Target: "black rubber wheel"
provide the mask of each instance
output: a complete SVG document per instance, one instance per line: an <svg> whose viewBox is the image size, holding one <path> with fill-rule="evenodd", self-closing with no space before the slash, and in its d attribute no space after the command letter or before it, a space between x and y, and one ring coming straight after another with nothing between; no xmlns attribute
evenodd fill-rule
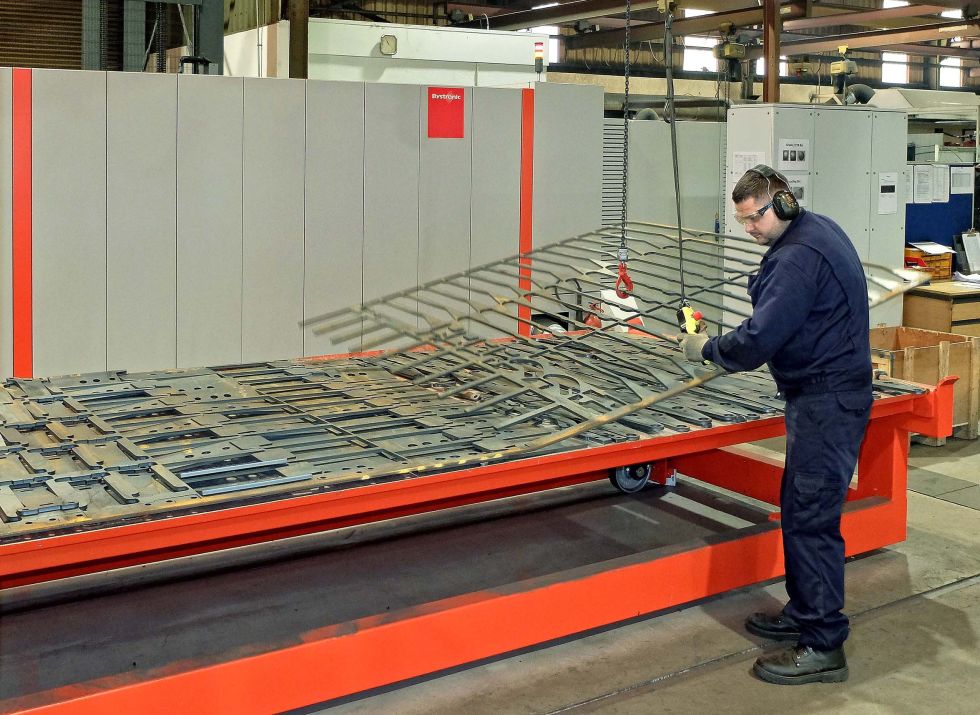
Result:
<svg viewBox="0 0 980 715"><path fill-rule="evenodd" d="M609 478L611 483L619 490L624 493L630 494L638 492L644 488L648 483L652 472L652 464L643 464L618 467L611 471Z"/></svg>

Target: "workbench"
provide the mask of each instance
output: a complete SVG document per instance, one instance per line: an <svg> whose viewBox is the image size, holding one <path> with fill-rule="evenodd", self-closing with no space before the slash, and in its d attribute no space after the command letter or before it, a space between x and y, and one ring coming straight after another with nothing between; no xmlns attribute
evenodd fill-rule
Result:
<svg viewBox="0 0 980 715"><path fill-rule="evenodd" d="M580 236L305 322L356 353L304 360L137 373L121 371L6 381L0 396L0 607L4 613L0 710L36 709L48 713L266 713L306 707L578 634L783 575L779 517L782 462L743 445L785 435L782 399L764 369L736 374L687 362L675 340L679 294L637 283L634 319L603 317L601 331L580 320L577 299L614 285L619 234ZM906 536L906 470L910 431L942 438L951 432L952 378L931 387L876 379L871 418L840 524L849 557L897 543ZM687 248L689 297L717 311L742 294L758 258L752 240L725 247L734 269L715 272L717 241L697 234ZM656 226L636 226L629 266L636 280L672 286L663 266L673 241ZM904 278L888 272L868 280L872 306L892 297ZM558 319L566 326L552 335L533 334L535 315ZM312 568L296 562L297 549L315 549ZM172 583L146 589L147 573ZM375 534L377 546L349 545ZM649 326L667 325L670 337Z"/></svg>
<svg viewBox="0 0 980 715"><path fill-rule="evenodd" d="M904 299L903 325L913 327L941 332L972 336L980 336L980 286L973 287L952 281L934 283L913 289L907 293Z"/></svg>
<svg viewBox="0 0 980 715"><path fill-rule="evenodd" d="M139 519L132 513L97 524L73 517L78 508L39 513L55 530L36 532L27 517L6 523L11 537L0 547L2 627L0 710L63 713L277 712L316 704L583 632L783 575L778 508L782 463L737 445L779 436L785 431L782 415L761 410L750 418L665 429L644 438L595 442L503 462L450 466L398 480L370 480L352 488L319 490L299 481L297 492L203 508L189 505L226 495L206 493L215 475L196 462L178 476L141 477L168 457L142 457L159 432L185 423L187 413L150 426L173 402L147 394L153 405L99 406L135 397L125 375L96 389L85 375L42 384L24 381L7 386L27 395L7 405L34 414L83 406L88 417L74 416L70 429L20 427L15 455L37 454L52 459L68 454L40 438L74 440L73 459L135 459L90 470L123 477L106 485L106 475L79 476L73 488L98 495L133 485L162 492ZM933 389L894 391L881 382L841 522L849 557L899 542L906 536L906 469L910 431L944 437L951 429L952 382L946 379ZM265 395L212 393L224 412L255 415L257 398L284 400L281 378L270 383L270 370L295 381L297 367L252 365L220 371L267 385ZM91 413L95 407L126 422L137 420L148 441L124 445L131 454L119 456L86 430L102 425ZM618 494L606 480L611 468L624 464L651 464L658 486L634 495ZM222 443L227 425L196 425L175 439ZM39 486L20 479L11 490L30 509ZM306 561L288 549L306 539L324 539ZM140 590L142 577L157 568L168 583ZM249 476L234 468L219 480L233 486ZM255 548L268 565L262 569L242 559ZM162 514L154 509L185 498L187 507ZM74 397L40 395L41 389L73 389ZM188 559L205 559L197 574L188 571ZM310 400L308 392L293 384L294 399ZM198 411L213 410L216 402L202 399ZM263 420L280 417L265 404ZM183 480L188 489L164 494ZM114 593L101 593L102 579Z"/></svg>

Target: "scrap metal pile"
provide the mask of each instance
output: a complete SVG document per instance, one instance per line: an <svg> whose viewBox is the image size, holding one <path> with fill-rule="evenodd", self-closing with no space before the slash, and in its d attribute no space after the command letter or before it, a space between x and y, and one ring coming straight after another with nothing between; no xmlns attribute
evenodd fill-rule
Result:
<svg viewBox="0 0 980 715"><path fill-rule="evenodd" d="M601 330L586 326L583 306L603 299L615 278L615 235L599 232L564 241L528 255L495 263L311 321L339 340L346 334L362 350L385 345L386 351L377 355L141 373L112 372L52 378L7 380L0 392L0 543L116 522L366 485L548 452L571 450L685 432L774 416L783 408L765 371L734 375L685 362L676 345L654 326L674 325L677 297L668 288L676 241L652 225L634 225L630 266L634 279L635 310L623 303L619 319L606 316ZM690 297L720 312L729 298L744 297L744 280L756 262L727 247L723 262L716 236L691 233L690 262L684 260ZM901 277L869 266L869 285L881 293L901 291ZM878 381L878 395L909 393L909 385ZM542 322L558 326L552 335L529 335L530 328Z"/></svg>

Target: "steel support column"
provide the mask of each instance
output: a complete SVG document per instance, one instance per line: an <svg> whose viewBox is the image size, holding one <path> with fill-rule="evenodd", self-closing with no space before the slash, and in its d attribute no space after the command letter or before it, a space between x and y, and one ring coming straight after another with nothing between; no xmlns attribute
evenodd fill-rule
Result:
<svg viewBox="0 0 980 715"><path fill-rule="evenodd" d="M779 67L781 20L779 13L778 0L765 0L764 7L763 51L764 57L763 102L779 102Z"/></svg>
<svg viewBox="0 0 980 715"><path fill-rule="evenodd" d="M200 37L194 37L195 49L195 54L206 57L210 62L208 74L223 75L224 27L224 0L199 0L200 9L199 20L195 25L195 29L200 28Z"/></svg>
<svg viewBox="0 0 980 715"><path fill-rule="evenodd" d="M204 73L223 75L224 23L224 0L158 0L163 3L192 6L198 21L193 23L195 36L191 38L191 54L207 58L210 64ZM123 70L128 71L143 71L146 57L146 5L149 0L123 0ZM85 0L97 4L100 0ZM199 27L201 36L195 35Z"/></svg>
<svg viewBox="0 0 980 715"><path fill-rule="evenodd" d="M289 30L289 77L303 79L308 78L308 62L309 0L289 0L288 10Z"/></svg>

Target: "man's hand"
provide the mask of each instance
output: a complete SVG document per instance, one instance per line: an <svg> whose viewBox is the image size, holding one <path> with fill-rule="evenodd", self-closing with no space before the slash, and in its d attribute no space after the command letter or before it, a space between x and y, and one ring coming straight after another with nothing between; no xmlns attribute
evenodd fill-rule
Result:
<svg viewBox="0 0 980 715"><path fill-rule="evenodd" d="M702 363L704 360L702 353L703 348L709 339L708 335L704 333L699 332L694 334L683 333L678 336L678 341L680 346L684 353L686 359L695 363Z"/></svg>

